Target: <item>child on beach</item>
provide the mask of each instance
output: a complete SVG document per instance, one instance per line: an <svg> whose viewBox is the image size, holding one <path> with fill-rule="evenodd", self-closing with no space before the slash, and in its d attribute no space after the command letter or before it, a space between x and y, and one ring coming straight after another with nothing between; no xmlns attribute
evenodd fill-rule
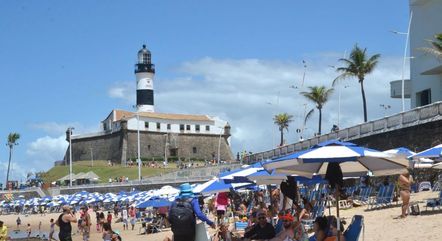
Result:
<svg viewBox="0 0 442 241"><path fill-rule="evenodd" d="M27 233L27 238L29 239L31 235L32 231L31 226L28 222L26 231Z"/></svg>
<svg viewBox="0 0 442 241"><path fill-rule="evenodd" d="M49 241L53 240L57 240L53 237L55 230L55 224L54 219L50 219L50 230L48 239Z"/></svg>

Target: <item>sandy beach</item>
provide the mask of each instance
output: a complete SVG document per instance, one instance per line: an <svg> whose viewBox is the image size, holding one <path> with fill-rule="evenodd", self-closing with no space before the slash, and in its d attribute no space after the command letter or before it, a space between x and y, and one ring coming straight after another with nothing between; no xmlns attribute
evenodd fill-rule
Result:
<svg viewBox="0 0 442 241"><path fill-rule="evenodd" d="M405 219L398 219L400 212L400 205L371 211L367 211L365 206L345 210L341 210L341 217L350 222L353 215L363 215L365 220L365 229L363 233L366 241L375 241L382 240L386 241L407 240L420 240L433 241L440 240L439 230L442 225L442 211L428 209L425 213L425 199L438 197L438 192L420 192L422 193L412 194L411 202L418 202L421 210L422 214L418 216L409 216ZM163 230L163 232L154 234L144 235L139 235L139 229L142 225L137 223L134 230L123 231L123 227L122 223L112 223L113 230L119 230L124 241L135 241L141 239L151 241L162 240L164 237L173 235L169 229ZM59 214L54 214L39 215L19 216L22 220L21 230L24 231L26 223L30 223L34 234L38 233L38 223L42 220L42 232L49 232L49 220L52 218L56 219ZM18 215L2 215L0 219L3 220L11 232L16 228L15 221ZM101 240L101 234L94 229L95 221L93 221L93 231L92 229L90 240ZM72 236L74 241L82 241L81 234L76 234ZM335 215L335 210L331 208L331 214ZM75 233L78 227L73 227ZM328 210L324 213L328 215Z"/></svg>

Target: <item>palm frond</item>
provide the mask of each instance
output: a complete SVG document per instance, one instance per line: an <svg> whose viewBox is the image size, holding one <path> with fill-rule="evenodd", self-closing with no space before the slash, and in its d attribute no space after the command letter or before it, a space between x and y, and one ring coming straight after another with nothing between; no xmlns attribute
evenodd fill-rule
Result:
<svg viewBox="0 0 442 241"><path fill-rule="evenodd" d="M311 109L307 114L304 119L304 126L305 126L308 120L313 116L314 110L315 109Z"/></svg>

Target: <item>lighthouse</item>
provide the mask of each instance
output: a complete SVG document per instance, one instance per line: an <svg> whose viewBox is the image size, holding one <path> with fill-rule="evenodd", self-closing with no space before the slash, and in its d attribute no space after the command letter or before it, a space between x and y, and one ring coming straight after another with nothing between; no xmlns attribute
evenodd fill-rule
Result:
<svg viewBox="0 0 442 241"><path fill-rule="evenodd" d="M136 101L137 111L142 112L154 112L154 98L153 81L155 73L155 67L153 63L152 65L151 58L151 53L146 47L146 45L143 45L141 50L138 51L137 65L135 63L135 71L137 87L137 94Z"/></svg>

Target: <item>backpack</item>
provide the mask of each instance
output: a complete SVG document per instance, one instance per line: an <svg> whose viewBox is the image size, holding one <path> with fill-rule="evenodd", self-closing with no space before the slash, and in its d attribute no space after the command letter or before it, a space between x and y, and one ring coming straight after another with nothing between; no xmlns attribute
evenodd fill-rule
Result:
<svg viewBox="0 0 442 241"><path fill-rule="evenodd" d="M172 206L169 213L169 221L171 224L171 228L174 235L185 236L191 236L195 234L196 220L195 216L190 200L182 200L178 199Z"/></svg>
<svg viewBox="0 0 442 241"><path fill-rule="evenodd" d="M420 215L420 209L418 204L413 204L410 206L411 212L410 214L413 215Z"/></svg>

